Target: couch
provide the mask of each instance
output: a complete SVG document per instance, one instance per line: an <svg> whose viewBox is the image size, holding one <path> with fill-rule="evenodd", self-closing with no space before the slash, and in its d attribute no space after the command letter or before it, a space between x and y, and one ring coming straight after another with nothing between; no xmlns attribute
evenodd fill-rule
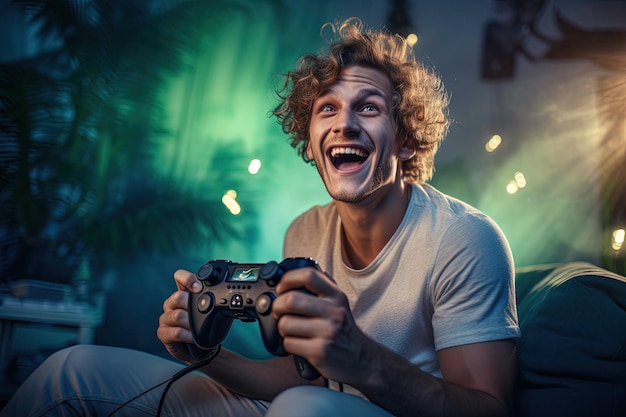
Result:
<svg viewBox="0 0 626 417"><path fill-rule="evenodd" d="M519 318L522 336L519 342L519 374L517 404L518 417L566 416L571 417L626 417L626 278L588 263L573 262L569 263L518 268L516 272L516 288Z"/></svg>

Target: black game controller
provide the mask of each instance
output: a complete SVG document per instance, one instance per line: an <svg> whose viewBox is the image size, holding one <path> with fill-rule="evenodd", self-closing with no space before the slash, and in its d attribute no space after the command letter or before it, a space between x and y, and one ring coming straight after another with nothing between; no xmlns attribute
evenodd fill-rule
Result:
<svg viewBox="0 0 626 417"><path fill-rule="evenodd" d="M286 356L290 354L284 350L282 340L277 329L277 322L272 313L272 304L276 296L275 288L285 271L306 267L320 268L315 260L308 258L288 258L279 263L272 261L265 264L240 264L225 260L209 261L198 270L197 275L203 286L201 293L190 293L188 311L190 324L194 342L198 348L206 350L215 349L225 338L235 318L245 322L258 321L263 342L268 352L276 356ZM317 370L302 358L294 355L296 367L301 376L308 380L314 380L320 376ZM190 352L197 357L197 350L190 344Z"/></svg>

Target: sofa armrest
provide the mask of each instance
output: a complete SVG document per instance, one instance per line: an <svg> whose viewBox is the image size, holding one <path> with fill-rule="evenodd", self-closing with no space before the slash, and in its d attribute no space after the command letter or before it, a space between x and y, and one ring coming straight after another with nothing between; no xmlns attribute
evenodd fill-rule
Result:
<svg viewBox="0 0 626 417"><path fill-rule="evenodd" d="M535 416L623 416L626 409L626 278L588 263L578 262L537 268L547 274L542 278L524 274L532 271L520 271L516 278L516 284L520 289L518 312L522 334L519 345L518 417Z"/></svg>

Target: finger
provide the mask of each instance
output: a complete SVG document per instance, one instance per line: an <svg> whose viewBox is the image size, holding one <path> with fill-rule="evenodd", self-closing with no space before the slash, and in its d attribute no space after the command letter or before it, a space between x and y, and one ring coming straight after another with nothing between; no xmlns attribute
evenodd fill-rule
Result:
<svg viewBox="0 0 626 417"><path fill-rule="evenodd" d="M323 320L319 319L294 315L284 315L277 321L277 328L280 335L283 338L291 337L308 339L315 337L321 337L325 333Z"/></svg>
<svg viewBox="0 0 626 417"><path fill-rule="evenodd" d="M161 342L166 344L179 343L193 343L192 332L188 328L182 327L176 327L170 326L166 324L161 324L157 330L157 334L158 338Z"/></svg>
<svg viewBox="0 0 626 417"><path fill-rule="evenodd" d="M186 290L180 290L175 292L166 299L163 304L163 311L165 312L173 310L182 309L186 311L188 306L189 294Z"/></svg>
<svg viewBox="0 0 626 417"><path fill-rule="evenodd" d="M292 354L305 358L312 364L316 364L320 361L313 360L313 355L316 355L319 351L315 346L318 341L308 338L302 338L291 336L289 336L283 339L283 346L286 351Z"/></svg>
<svg viewBox="0 0 626 417"><path fill-rule="evenodd" d="M189 271L182 269L178 269L174 274L174 278L176 283L179 290L187 290L196 293L200 292L202 289L202 284L198 279L196 274Z"/></svg>
<svg viewBox="0 0 626 417"><path fill-rule="evenodd" d="M292 290L278 296L272 305L272 311L276 319L286 314L313 317L323 315L325 306L327 303L322 299L311 294L296 290Z"/></svg>
<svg viewBox="0 0 626 417"><path fill-rule="evenodd" d="M187 329L190 329L189 318L187 311L184 309L173 309L164 311L159 318L159 325L162 326L175 327L179 327Z"/></svg>
<svg viewBox="0 0 626 417"><path fill-rule="evenodd" d="M292 270L286 272L281 279L276 289L276 290L279 295L294 289L304 289L312 294L320 296L329 296L335 294L337 289L333 279L329 275L314 268L301 268Z"/></svg>
<svg viewBox="0 0 626 417"><path fill-rule="evenodd" d="M289 336L283 339L283 346L286 352L299 356L307 361L311 365L319 370L324 364L326 362L327 342L322 339L293 337L295 336Z"/></svg>

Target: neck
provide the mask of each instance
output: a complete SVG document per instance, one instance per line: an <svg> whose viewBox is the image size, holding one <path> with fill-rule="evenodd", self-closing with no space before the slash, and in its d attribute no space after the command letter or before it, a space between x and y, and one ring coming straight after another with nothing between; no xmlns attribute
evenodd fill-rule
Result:
<svg viewBox="0 0 626 417"><path fill-rule="evenodd" d="M401 181L399 186L395 186L381 197L379 192L364 201L356 204L334 201L342 223L342 242L344 261L351 267L355 269L363 269L373 261L391 238L404 218L411 194L411 186Z"/></svg>

